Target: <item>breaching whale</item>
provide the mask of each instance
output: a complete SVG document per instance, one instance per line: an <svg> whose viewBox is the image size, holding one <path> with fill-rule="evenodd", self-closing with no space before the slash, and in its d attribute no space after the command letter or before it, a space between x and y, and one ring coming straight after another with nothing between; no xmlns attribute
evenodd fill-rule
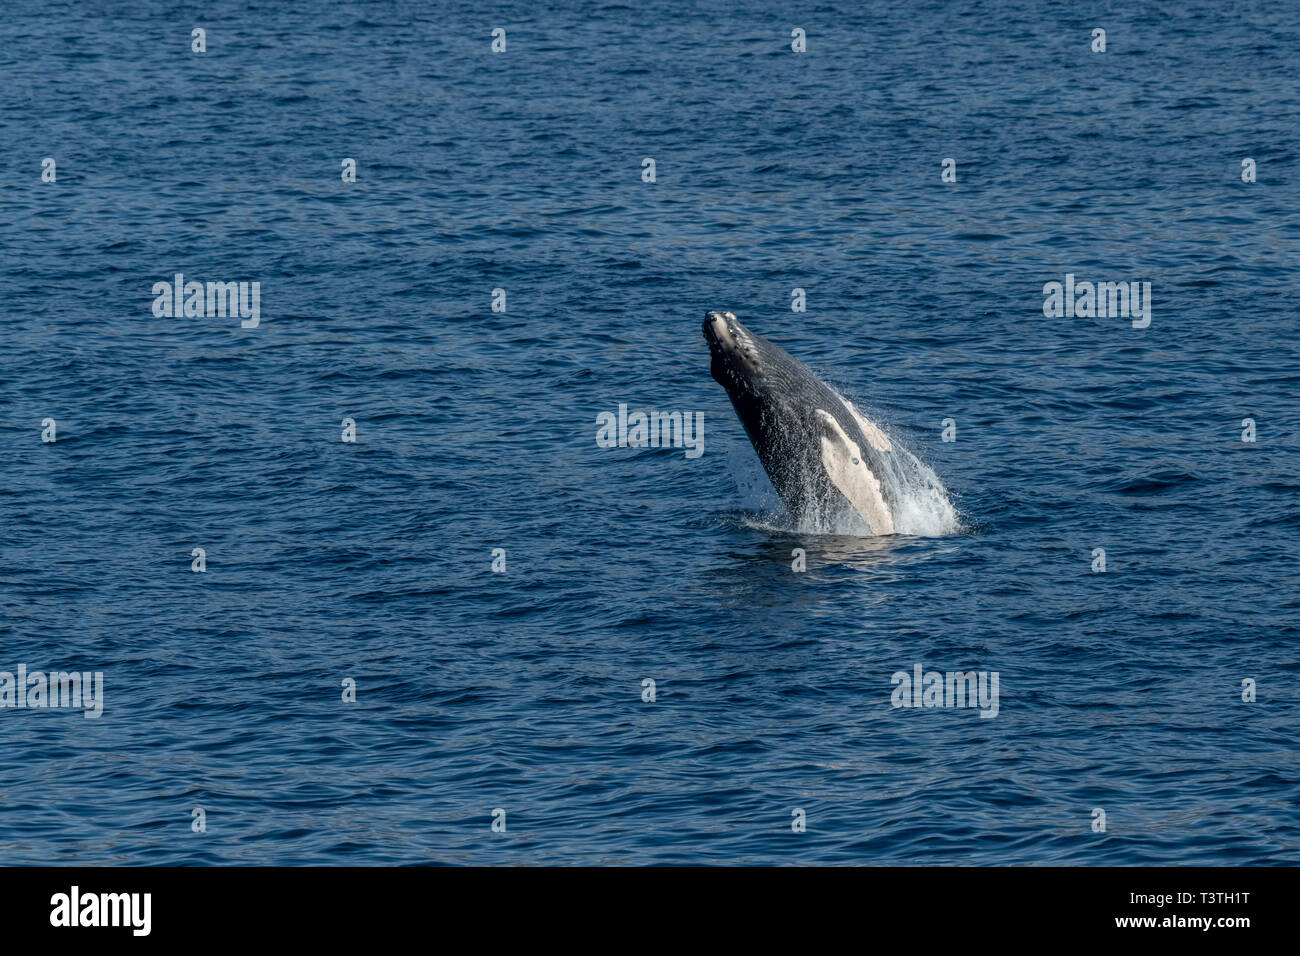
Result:
<svg viewBox="0 0 1300 956"><path fill-rule="evenodd" d="M911 454L894 443L886 433L785 350L745 328L731 312L708 311L702 328L711 352L711 376L725 388L762 465L791 519L801 530L876 535L900 533L945 534L959 526L955 512L938 477Z"/></svg>

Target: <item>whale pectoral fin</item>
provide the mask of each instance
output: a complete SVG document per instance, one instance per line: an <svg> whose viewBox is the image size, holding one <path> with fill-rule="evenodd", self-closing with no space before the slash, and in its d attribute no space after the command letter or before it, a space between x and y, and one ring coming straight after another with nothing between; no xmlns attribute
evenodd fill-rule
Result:
<svg viewBox="0 0 1300 956"><path fill-rule="evenodd" d="M877 535L894 533L892 517L882 495L880 483L867 464L858 445L848 436L832 415L818 408L815 415L821 431L822 464L829 479Z"/></svg>
<svg viewBox="0 0 1300 956"><path fill-rule="evenodd" d="M892 452L892 444L883 431L874 423L861 414L849 400L840 396L842 403L861 429L870 444L877 450L881 452Z"/></svg>

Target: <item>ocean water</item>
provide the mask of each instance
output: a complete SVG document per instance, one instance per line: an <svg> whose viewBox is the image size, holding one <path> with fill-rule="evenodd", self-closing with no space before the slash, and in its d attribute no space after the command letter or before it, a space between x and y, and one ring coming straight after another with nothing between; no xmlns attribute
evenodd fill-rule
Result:
<svg viewBox="0 0 1300 956"><path fill-rule="evenodd" d="M103 672L103 711L0 708L0 863L173 864L1296 864L1300 858L1297 762L1300 302L1300 10L1292 3L839 3L460 4L20 3L0 18L0 670ZM706 309L729 309L816 370L940 476L963 522L952 534L868 538L801 534L765 508L746 437L710 367L700 325ZM596 418L623 405L703 415L703 451L598 447ZM153 287L181 272L190 280L260 283L260 325L228 317L155 317ZM997 671L998 710L892 707L894 672ZM1045 282L1149 281L1151 318L1044 316Z"/></svg>

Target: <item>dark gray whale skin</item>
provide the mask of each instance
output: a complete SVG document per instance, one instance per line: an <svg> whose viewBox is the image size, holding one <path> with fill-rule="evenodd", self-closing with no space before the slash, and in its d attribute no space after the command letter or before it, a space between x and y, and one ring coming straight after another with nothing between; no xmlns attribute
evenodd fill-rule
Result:
<svg viewBox="0 0 1300 956"><path fill-rule="evenodd" d="M798 523L855 511L869 524L826 473L821 442L828 428L816 413L820 410L828 414L859 448L871 473L882 479L889 469L891 452L882 452L873 446L840 397L802 363L774 343L746 329L731 312L708 311L702 329L711 353L711 375L725 390L773 486L792 519ZM891 481L879 481L886 508L893 514L896 503Z"/></svg>

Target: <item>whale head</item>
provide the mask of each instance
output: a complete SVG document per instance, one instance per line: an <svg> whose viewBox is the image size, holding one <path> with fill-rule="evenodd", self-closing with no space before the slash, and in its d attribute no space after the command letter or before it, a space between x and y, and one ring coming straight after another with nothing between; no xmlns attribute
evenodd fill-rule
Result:
<svg viewBox="0 0 1300 956"><path fill-rule="evenodd" d="M725 389L741 422L780 496L785 500L804 497L802 474L807 470L791 463L811 445L812 433L816 425L812 417L815 409L835 401L826 386L785 350L746 328L731 311L707 311L702 331L711 353L711 377Z"/></svg>
<svg viewBox="0 0 1300 956"><path fill-rule="evenodd" d="M725 389L740 420L756 449L762 450L771 444L773 433L780 428L779 410L784 404L775 371L789 356L763 338L752 333L729 311L708 311L703 324L703 333L711 354L710 376Z"/></svg>
<svg viewBox="0 0 1300 956"><path fill-rule="evenodd" d="M793 361L789 355L760 336L753 334L729 311L708 311L703 326L703 332L711 353L711 376L725 388L732 399L771 400L773 389L778 386L783 366Z"/></svg>

